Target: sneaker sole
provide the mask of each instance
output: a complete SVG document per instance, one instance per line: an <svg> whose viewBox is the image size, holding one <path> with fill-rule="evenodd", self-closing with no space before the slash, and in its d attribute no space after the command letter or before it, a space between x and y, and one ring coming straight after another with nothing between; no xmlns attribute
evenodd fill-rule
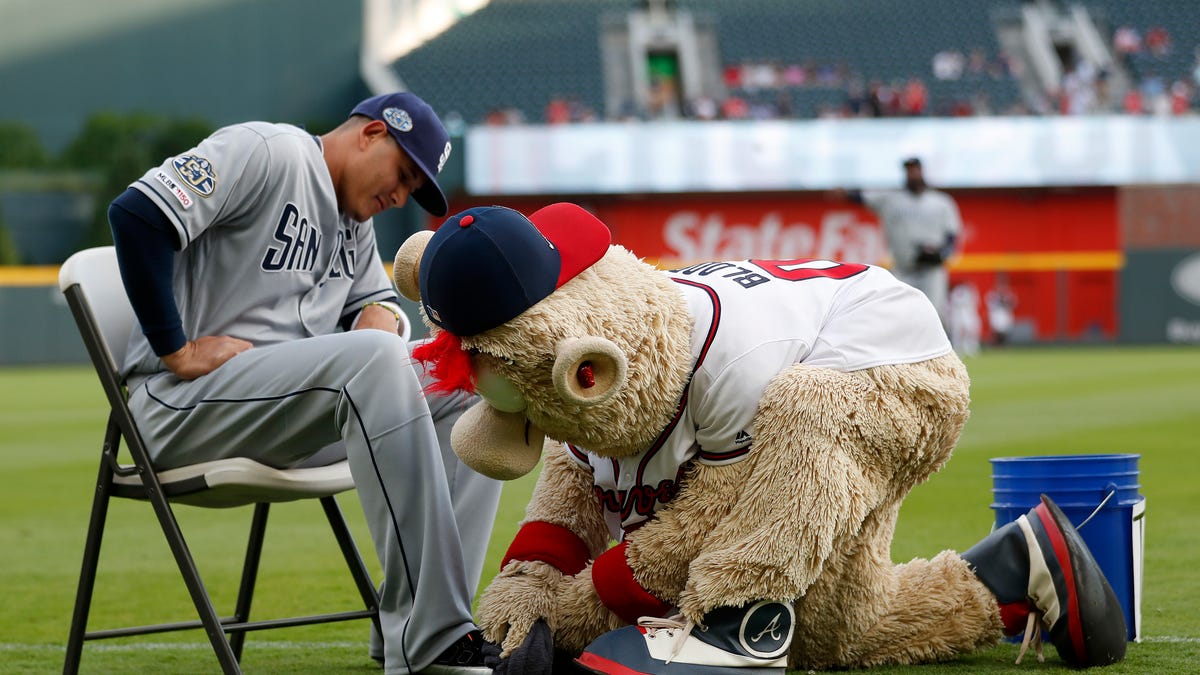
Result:
<svg viewBox="0 0 1200 675"><path fill-rule="evenodd" d="M635 668L589 651L584 651L575 661L581 668L597 675L784 675L785 668L730 668L719 665L704 665L696 663L685 663L679 662L665 663L647 655L642 658L644 663L637 663Z"/></svg>
<svg viewBox="0 0 1200 675"><path fill-rule="evenodd" d="M1123 660L1127 645L1127 631L1122 608L1103 573L1075 528L1057 505L1046 496L1042 494L1042 504L1034 509L1055 556L1062 566L1064 583L1067 589L1066 622L1061 622L1056 630L1050 631L1050 638L1060 655L1071 667L1078 668L1107 665Z"/></svg>
<svg viewBox="0 0 1200 675"><path fill-rule="evenodd" d="M586 651L575 659L576 664L587 671L599 675L781 675L786 671L781 668L758 668L754 667L738 668L702 665L676 662L668 664L660 661L654 661L653 666L641 671L600 656Z"/></svg>

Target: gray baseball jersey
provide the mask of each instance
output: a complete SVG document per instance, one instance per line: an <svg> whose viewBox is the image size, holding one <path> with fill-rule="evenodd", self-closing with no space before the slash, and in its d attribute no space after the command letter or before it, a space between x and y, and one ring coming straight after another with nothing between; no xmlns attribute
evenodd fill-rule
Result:
<svg viewBox="0 0 1200 675"><path fill-rule="evenodd" d="M186 336L231 335L254 344L207 375L186 382L166 371L139 330L134 333L126 366L131 408L158 468L165 468L234 456L247 457L272 466L295 466L341 441L385 576L379 594L383 645L372 639L372 656L384 658L387 675L419 672L473 626L470 606L482 569L502 485L464 467L449 446L449 428L471 401L464 397L427 399L404 340L378 329L337 332L339 320L356 314L365 303L395 295L389 278L379 259L371 221L361 223L341 216L319 139L290 125L251 123L222 128L196 147L151 170L131 186L151 198L174 226L183 248L176 256L173 288Z"/></svg>
<svg viewBox="0 0 1200 675"><path fill-rule="evenodd" d="M962 227L959 211L953 200L945 193L928 187L919 194L914 194L906 190L862 191L863 202L880 217L888 247L896 268L904 271L916 268L916 258L920 245L930 245L939 248L944 245L947 235L959 236Z"/></svg>
<svg viewBox="0 0 1200 675"><path fill-rule="evenodd" d="M333 186L318 138L292 125L255 122L221 128L194 149L167 160L131 185L154 201L174 226L182 248L176 259L174 290L186 336L229 335L262 346L334 332L341 318L358 312L365 303L394 295L392 284L378 258L372 222L360 223L339 214ZM132 338L127 366L130 372L156 372L164 368L139 331Z"/></svg>

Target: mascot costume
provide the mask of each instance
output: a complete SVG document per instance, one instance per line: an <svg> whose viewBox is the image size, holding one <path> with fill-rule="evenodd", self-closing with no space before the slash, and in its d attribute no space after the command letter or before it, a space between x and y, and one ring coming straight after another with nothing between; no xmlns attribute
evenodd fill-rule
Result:
<svg viewBox="0 0 1200 675"><path fill-rule="evenodd" d="M437 231L413 234L398 251L393 275L400 291L419 304L434 339L414 352L447 390L472 389L483 397L454 426L452 444L465 463L494 478L513 479L543 464L525 519L477 609L483 634L497 645L498 673L562 673L564 660L598 673L745 674L945 661L1023 632L1040 654L1042 630L1071 667L1102 665L1123 659L1127 636L1120 605L1076 530L1049 499L967 550L894 565L889 552L898 510L907 493L945 465L968 417L969 378L926 297L878 266L803 259L701 263L673 271L658 270L612 242L608 227L578 205L558 202L527 216L503 207L476 207L450 217Z"/></svg>

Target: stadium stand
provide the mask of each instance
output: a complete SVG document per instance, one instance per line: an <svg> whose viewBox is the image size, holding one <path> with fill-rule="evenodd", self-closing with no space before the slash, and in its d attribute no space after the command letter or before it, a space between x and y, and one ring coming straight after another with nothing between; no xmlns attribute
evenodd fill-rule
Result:
<svg viewBox="0 0 1200 675"><path fill-rule="evenodd" d="M870 3L833 1L747 0L731 3L714 0L680 0L674 7L716 18L721 60L728 65L767 63L805 66L813 72L835 70L843 75L779 88L787 95L793 116L809 117L846 103L847 79L901 84L913 77L922 77L928 88L929 112L947 109L946 103L983 90L995 109L1007 109L1020 99L1019 89L1010 77L983 76L944 82L931 76L931 60L940 50L981 51L994 61L1001 53L989 17L990 3L943 0L875 0ZM519 110L518 119L538 123L545 117L542 107L556 96L575 96L585 108L603 113L604 86L598 33L602 16L627 12L637 4L628 0L497 0L451 27L444 35L397 60L393 67L408 87L421 92L441 111L459 113L467 123L484 123L498 108ZM753 102L779 104L777 92L734 87L729 94L747 97Z"/></svg>

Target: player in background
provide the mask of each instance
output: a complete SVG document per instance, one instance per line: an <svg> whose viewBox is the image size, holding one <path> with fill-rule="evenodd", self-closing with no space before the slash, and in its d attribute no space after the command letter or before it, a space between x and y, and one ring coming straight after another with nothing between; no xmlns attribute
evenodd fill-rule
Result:
<svg viewBox="0 0 1200 675"><path fill-rule="evenodd" d="M982 329L979 308L980 301L978 289L972 282L961 282L953 285L949 292L947 316L949 337L956 352L963 356L976 356L980 349L980 336Z"/></svg>
<svg viewBox="0 0 1200 675"><path fill-rule="evenodd" d="M879 217L892 261L891 270L896 277L924 292L937 309L943 325L947 325L948 275L945 263L954 252L956 242L961 233L962 225L958 207L950 195L927 186L920 158L913 157L903 160L905 183L902 190L838 190L837 195L866 206Z"/></svg>
<svg viewBox="0 0 1200 675"><path fill-rule="evenodd" d="M342 124L320 137L288 124L249 122L219 129L197 146L151 169L111 203L109 215L123 281L142 329L133 335L124 369L132 410L158 469L240 455L280 468L347 457L383 572L380 613L382 639L372 631L371 656L384 664L386 673L487 673L471 611L502 486L461 465L449 445L449 430L471 399L424 397L422 375L413 365L399 330L404 317L376 247L372 217L411 198L433 215L446 215L447 201L435 178L452 150L448 135L432 108L412 93L394 93L362 101Z"/></svg>
<svg viewBox="0 0 1200 675"><path fill-rule="evenodd" d="M1017 300L1015 293L1011 289L1004 275L999 275L994 286L985 295L985 301L989 325L992 332L992 338L994 346L1003 346L1008 343L1014 324L1014 310Z"/></svg>

